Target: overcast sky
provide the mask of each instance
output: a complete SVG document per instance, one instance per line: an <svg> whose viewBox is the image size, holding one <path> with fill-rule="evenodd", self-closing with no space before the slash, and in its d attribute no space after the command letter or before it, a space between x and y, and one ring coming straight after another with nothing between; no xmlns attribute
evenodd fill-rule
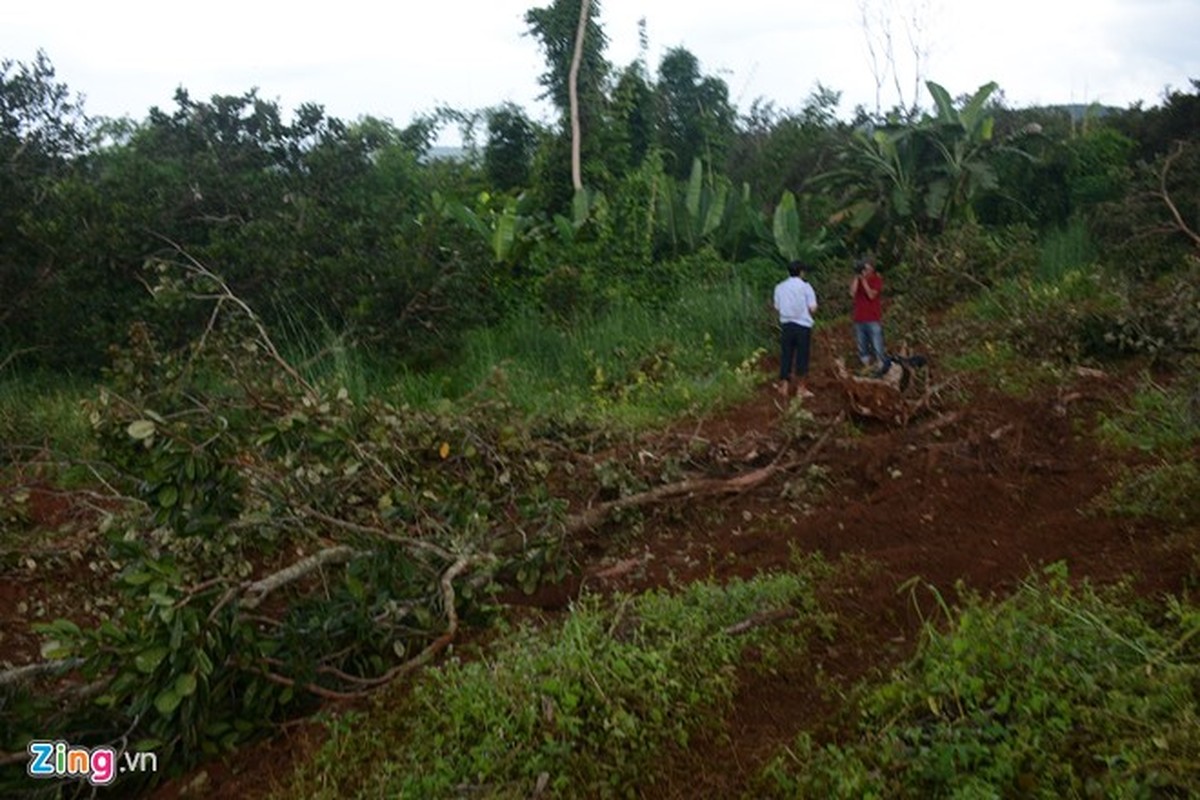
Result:
<svg viewBox="0 0 1200 800"><path fill-rule="evenodd" d="M170 0L12 0L0 9L0 58L30 63L40 47L56 68L58 80L83 97L89 115L143 119L152 105L171 110L175 88L182 86L197 100L254 89L289 112L305 101L323 105L329 114L349 121L368 114L402 124L442 104L467 111L513 100L538 120L549 117L536 80L545 67L535 40L526 35L525 11L550 0L444 0L440 2L344 0L321 4L248 0L181 3ZM1191 91L1190 78L1200 78L1200 0L864 0L875 13L893 7L892 25L901 87L911 102L915 73L905 19L915 16L923 25L915 40L926 53L924 73L957 96L995 79L1011 107L1047 103L1159 104L1166 87ZM858 0L602 0L600 21L609 39L608 60L620 68L639 57L638 19L646 19L652 73L665 49L683 45L699 59L702 72L724 78L740 112L761 96L781 108L799 108L818 83L842 93L841 116L848 117L858 103L874 110L877 91ZM889 79L881 98L884 109L895 103L898 94ZM447 131L442 142L451 144L458 134Z"/></svg>

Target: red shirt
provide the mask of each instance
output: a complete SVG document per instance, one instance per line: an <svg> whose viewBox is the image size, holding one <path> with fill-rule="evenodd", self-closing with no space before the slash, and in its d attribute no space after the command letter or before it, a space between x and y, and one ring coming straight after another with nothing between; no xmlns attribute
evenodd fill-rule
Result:
<svg viewBox="0 0 1200 800"><path fill-rule="evenodd" d="M879 273L874 272L864 277L866 282L877 295L872 299L868 296L861 282L857 285L853 299L853 322L880 322L882 318L882 309L881 305L883 280Z"/></svg>

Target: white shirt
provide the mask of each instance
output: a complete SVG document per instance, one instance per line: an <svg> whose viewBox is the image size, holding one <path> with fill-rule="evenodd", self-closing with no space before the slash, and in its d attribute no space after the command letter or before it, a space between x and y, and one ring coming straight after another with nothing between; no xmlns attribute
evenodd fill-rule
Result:
<svg viewBox="0 0 1200 800"><path fill-rule="evenodd" d="M778 310L781 323L797 323L805 327L813 327L813 313L817 307L817 301L814 289L810 284L798 277L789 277L775 286L774 293L774 307Z"/></svg>

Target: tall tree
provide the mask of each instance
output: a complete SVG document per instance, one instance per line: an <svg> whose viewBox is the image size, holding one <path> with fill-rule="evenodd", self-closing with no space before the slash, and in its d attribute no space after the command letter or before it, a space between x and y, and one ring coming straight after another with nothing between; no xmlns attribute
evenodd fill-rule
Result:
<svg viewBox="0 0 1200 800"><path fill-rule="evenodd" d="M647 77L643 64L635 62L622 70L613 93L612 124L614 129L613 158L625 172L638 168L657 144L656 98L653 86Z"/></svg>
<svg viewBox="0 0 1200 800"><path fill-rule="evenodd" d="M809 178L828 169L835 155L848 137L848 128L835 117L840 94L819 84L799 111L781 111L763 99L756 100L739 123L738 134L726 159L726 172L736 185L748 183L757 202L764 208L776 202L785 190L791 190L806 202L800 205L807 211L809 203L828 204L832 198L826 193L804 192Z"/></svg>
<svg viewBox="0 0 1200 800"><path fill-rule="evenodd" d="M547 69L538 79L545 90L540 98L550 100L559 111L564 122L569 123L570 106L569 89L569 76L574 56L583 0L554 0L549 6L531 9L526 13L526 21L531 35L537 39L546 59ZM598 21L600 10L600 0L590 0L585 11L586 26L583 39L584 45L580 56L578 77L581 123L585 129L600 113L610 66L603 55L608 40Z"/></svg>
<svg viewBox="0 0 1200 800"><path fill-rule="evenodd" d="M533 124L520 107L512 103L506 103L487 112L487 139L484 146L483 159L484 169L489 180L495 188L504 191L528 186L532 156L537 140L537 132Z"/></svg>
<svg viewBox="0 0 1200 800"><path fill-rule="evenodd" d="M11 352L30 350L29 356L46 358L47 341L39 335L46 326L61 325L63 320L46 321L45 293L60 280L62 270L69 265L69 255L58 248L45 248L39 241L39 231L51 227L69 230L74 221L59 219L49 210L56 200L54 187L77 169L79 158L91 145L93 124L83 113L82 100L71 96L67 86L56 81L55 69L44 52L39 51L31 65L6 59L0 63L0 299L0 362L5 362Z"/></svg>
<svg viewBox="0 0 1200 800"><path fill-rule="evenodd" d="M928 34L930 13L929 0L907 0L903 3L898 0L859 0L858 5L860 20L875 88L875 102L874 117L879 120L884 116L883 103L884 85L890 81L895 91L896 98L893 108L900 113L903 119L910 119L917 114L917 103L921 85L924 80L929 56ZM903 28L913 71L911 94L907 94L901 75L906 56L897 52L897 27Z"/></svg>
<svg viewBox="0 0 1200 800"><path fill-rule="evenodd" d="M529 10L525 16L529 32L540 44L548 68L538 79L545 90L540 97L550 100L559 111L561 143L547 142L549 150L542 155L547 159L563 159L562 168L547 162L539 174L548 177L568 168L571 162L572 124L571 76L581 24L584 28L576 70L575 87L577 123L579 128L581 181L593 185L607 181L605 119L608 102L606 91L611 67L604 57L607 39L597 19L600 11L600 0L555 0L548 6ZM569 204L572 183L562 187L548 186L542 189L551 205Z"/></svg>
<svg viewBox="0 0 1200 800"><path fill-rule="evenodd" d="M638 24L640 45L638 58L622 70L613 91L612 112L612 124L615 130L614 150L623 172L639 168L653 147L657 145L656 99L646 65L646 54L648 47L646 21L643 17Z"/></svg>
<svg viewBox="0 0 1200 800"><path fill-rule="evenodd" d="M684 47L676 47L668 51L660 62L657 89L659 101L659 130L668 171L679 179L687 176L695 159L700 158L710 164L720 164L734 137L736 114L728 98L728 87L720 78L701 75L698 59Z"/></svg>

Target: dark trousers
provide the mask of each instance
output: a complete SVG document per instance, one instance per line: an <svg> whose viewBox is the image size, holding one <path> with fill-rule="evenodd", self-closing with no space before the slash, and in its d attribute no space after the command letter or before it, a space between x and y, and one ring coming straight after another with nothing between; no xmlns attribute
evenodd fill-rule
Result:
<svg viewBox="0 0 1200 800"><path fill-rule="evenodd" d="M795 323L783 323L781 327L780 344L781 348L780 367L780 381L787 381L793 372L793 363L795 375L802 378L808 374L811 344L811 328Z"/></svg>

